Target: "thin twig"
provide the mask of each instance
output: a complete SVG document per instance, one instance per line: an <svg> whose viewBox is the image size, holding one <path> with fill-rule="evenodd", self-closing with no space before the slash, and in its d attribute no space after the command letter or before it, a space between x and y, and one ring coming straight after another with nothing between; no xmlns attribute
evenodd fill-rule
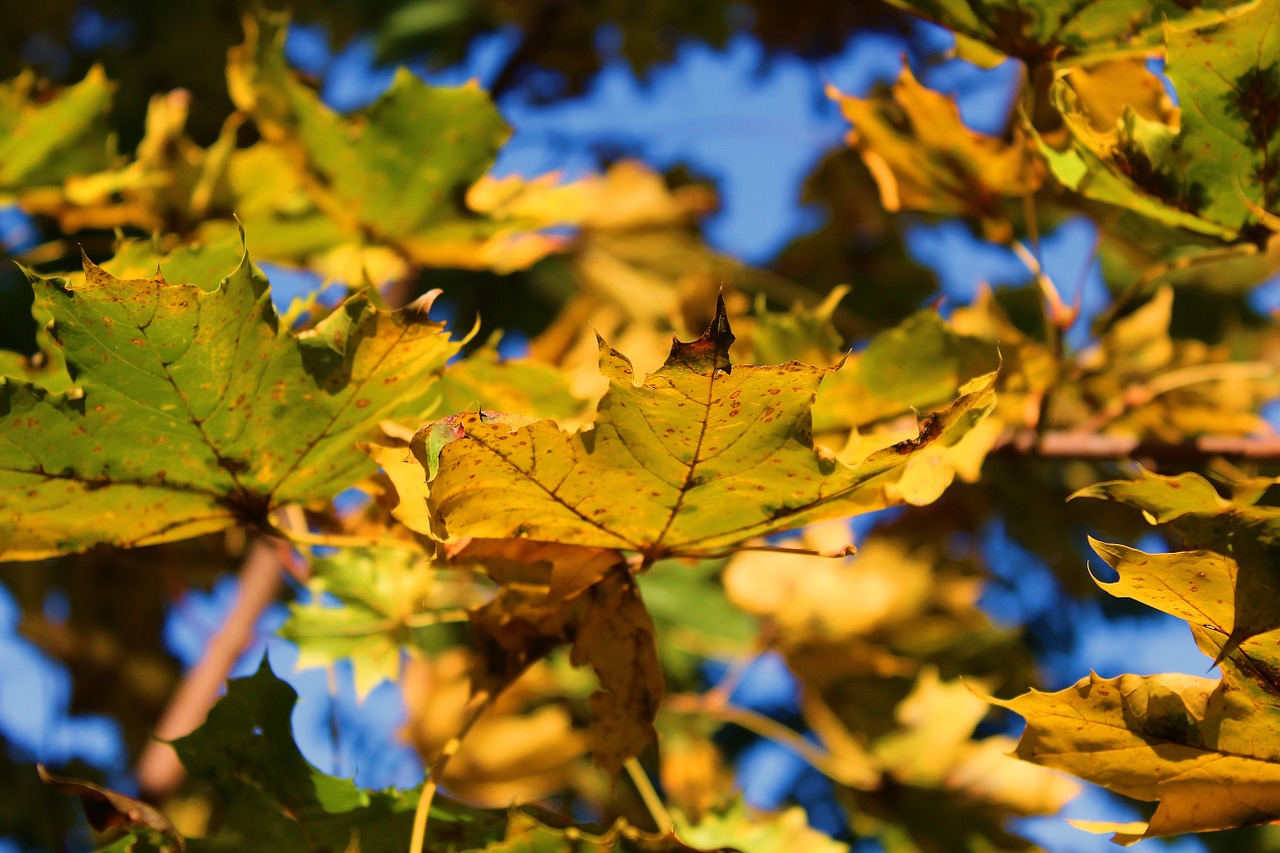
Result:
<svg viewBox="0 0 1280 853"><path fill-rule="evenodd" d="M662 710L668 712L687 715L699 715L737 725L789 749L821 773L839 784L863 789L867 784L863 774L847 772L836 757L808 741L792 729L768 717L748 709L730 705L709 705L696 695L671 696Z"/></svg>
<svg viewBox="0 0 1280 853"><path fill-rule="evenodd" d="M674 822L672 818L647 775L635 757L627 759L624 763L625 768L653 820L662 832L668 833L674 830Z"/></svg>
<svg viewBox="0 0 1280 853"><path fill-rule="evenodd" d="M450 759L457 753L465 737L483 714L488 710L496 697L487 690L482 690L473 695L468 705L464 722L456 735L445 744L439 756L432 765L415 810L410 853L423 853L428 818L431 804Z"/></svg>
<svg viewBox="0 0 1280 853"><path fill-rule="evenodd" d="M1049 432L1039 436L1034 431L1019 431L1005 436L997 442L991 453L996 456L1031 456L1045 458L1070 458L1084 460L1121 460L1133 458L1144 458L1162 462L1198 462L1217 456L1264 461L1280 461L1280 436L1201 436L1178 442L1155 441L1129 436L1100 434L1088 432Z"/></svg>

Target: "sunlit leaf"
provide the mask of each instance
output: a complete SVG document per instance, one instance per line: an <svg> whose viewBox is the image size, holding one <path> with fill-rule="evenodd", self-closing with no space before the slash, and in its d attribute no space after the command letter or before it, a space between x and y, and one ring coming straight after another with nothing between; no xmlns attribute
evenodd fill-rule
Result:
<svg viewBox="0 0 1280 853"><path fill-rule="evenodd" d="M417 304L393 313L375 309L364 295L349 300L314 329L299 335L279 326L265 279L245 255L225 279L171 284L162 274L150 279L122 280L86 260L84 283L73 286L64 278L32 277L38 301L54 318L50 335L62 350L78 391L58 394L16 379L0 384L0 406L7 429L0 455L0 538L6 559L27 559L82 550L100 543L134 546L185 538L245 521L262 524L273 507L335 494L371 469L369 460L353 448L385 419L418 420L437 403L434 384L454 346Z"/></svg>
<svg viewBox="0 0 1280 853"><path fill-rule="evenodd" d="M912 210L941 214L970 216L980 221L991 240L1002 243L1013 235L1003 207L1006 199L1027 196L1040 187L1044 173L1038 157L1020 129L1015 128L1009 141L968 130L953 99L920 85L907 68L889 92L864 99L828 90L854 127L849 138L877 181L883 206L889 211Z"/></svg>
<svg viewBox="0 0 1280 853"><path fill-rule="evenodd" d="M348 118L335 113L287 67L282 50L286 21L280 16L265 13L245 18L246 42L231 51L227 78L232 99L259 127L265 139L246 151L236 153L228 164L227 181L236 200L237 215L254 238L254 251L265 258L309 261L330 272L385 269L385 257L375 263L369 253L388 246L403 259L429 266L512 269L527 265L558 246L558 241L502 226L469 210L462 200L467 188L486 172L509 131L486 93L473 83L455 88L428 86L403 67L378 102ZM536 244L518 251L521 239Z"/></svg>
<svg viewBox="0 0 1280 853"><path fill-rule="evenodd" d="M626 759L636 757L655 737L653 721L665 689L655 645L653 624L628 568L617 562L619 555L598 549L578 549L579 555L561 546L550 553L569 551L564 557L552 556L544 590L525 582L503 586L495 600L473 612L471 624L476 643L485 661L485 669L475 674L476 688L499 692L530 665L558 645L572 643L571 662L592 667L599 679L601 688L590 697L591 721L589 730L595 763L612 775L617 773ZM562 571L557 583L557 563Z"/></svg>
<svg viewBox="0 0 1280 853"><path fill-rule="evenodd" d="M1071 150L1058 152L1043 146L1056 176L1068 186L1094 198L1123 206L1171 225L1230 240L1260 220L1257 210L1272 211L1280 201L1280 177L1273 165L1280 152L1275 116L1280 115L1280 95L1276 95L1277 65L1272 59L1280 49L1280 4L1267 0L1254 4L1242 4L1239 11L1215 26L1196 29L1173 27L1167 29L1167 73L1180 95L1181 119L1163 120L1133 105L1101 104L1086 90L1083 94L1073 87L1072 75L1057 83L1054 96L1075 142Z"/></svg>
<svg viewBox="0 0 1280 853"><path fill-rule="evenodd" d="M462 610L480 597L469 582L450 583L437 567L426 564L420 551L381 548L368 550L349 549L316 560L307 586L312 598L306 605L292 604L290 619L280 629L280 635L299 644L299 666L328 665L343 658L351 660L357 696L362 697L383 680L395 680L400 676L403 653L424 645L419 635L443 621L462 621ZM331 595L337 602L325 600Z"/></svg>
<svg viewBox="0 0 1280 853"><path fill-rule="evenodd" d="M685 842L707 849L729 847L746 851L788 850L797 853L848 853L848 844L836 841L810 826L803 810L796 806L776 814L753 812L740 801L735 801L732 805L713 814L704 815L701 820L691 821L681 816L677 817L676 834Z"/></svg>
<svg viewBox="0 0 1280 853"><path fill-rule="evenodd" d="M1144 471L1138 479L1099 484L1081 492L1080 496L1109 497L1141 508L1153 522L1169 523L1194 550L1154 555L1118 544L1092 543L1120 578L1098 584L1110 594L1136 600L1188 622L1198 647L1222 666L1222 680L1178 674L1102 678L1092 674L1066 690L1050 694L1035 691L1000 704L1026 717L1029 725L1016 751L1019 757L1068 772L1132 797L1160 802L1149 824L1123 825L1090 822L1081 828L1114 833L1116 842L1130 844L1144 838L1223 829L1277 820L1280 810L1280 750L1274 734L1280 715L1280 661L1275 652L1280 626L1273 609L1280 590L1274 572L1279 509L1233 505L1219 497L1206 481L1194 474L1167 478Z"/></svg>
<svg viewBox="0 0 1280 853"><path fill-rule="evenodd" d="M1011 0L889 0L892 4L947 27L961 36L960 52L990 65L990 48L1033 64L1053 59L1068 61L1120 53L1142 53L1160 44L1166 26L1181 29L1222 21L1234 8L1249 5L1238 0L1214 0L1193 3L1165 0L1137 5L1127 0L1098 0L1084 4L1068 0L1046 0L1032 4ZM979 48L989 46L985 53Z"/></svg>
<svg viewBox="0 0 1280 853"><path fill-rule="evenodd" d="M875 451L851 467L837 462L814 447L810 435L810 407L819 383L832 369L796 364L732 367L727 350L733 339L722 307L706 333L696 341L674 343L666 365L638 386L629 360L602 342L600 366L612 385L599 407L594 428L568 435L549 421L510 425L483 413L462 414L418 432L412 449L425 470L435 469L429 503L443 533L494 538L526 538L637 551L650 557L705 554L741 544L751 538L817 520L880 508L893 501L886 489L902 475L907 460L936 441L953 442L991 407L993 377L984 377L949 407L923 418L919 436ZM430 440L444 434L436 450Z"/></svg>

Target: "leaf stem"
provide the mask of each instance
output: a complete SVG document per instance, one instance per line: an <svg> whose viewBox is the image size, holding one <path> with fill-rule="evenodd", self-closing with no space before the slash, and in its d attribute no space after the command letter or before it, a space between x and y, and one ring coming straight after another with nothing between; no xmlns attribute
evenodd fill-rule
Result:
<svg viewBox="0 0 1280 853"><path fill-rule="evenodd" d="M410 853L423 853L428 818L431 804L444 772L450 760L457 752L466 736L479 719L489 708L496 696L487 690L481 690L471 697L465 720L457 734L445 744L439 756L433 764L424 785L415 810Z"/></svg>
<svg viewBox="0 0 1280 853"><path fill-rule="evenodd" d="M748 709L725 704L710 705L696 695L671 696L663 709L668 712L687 715L700 715L737 725L789 749L825 776L842 785L861 789L866 787L866 780L861 773L847 772L837 758L807 740L794 730L768 717Z"/></svg>
<svg viewBox="0 0 1280 853"><path fill-rule="evenodd" d="M651 816L661 831L667 833L673 831L674 823L672 818L654 787L648 776L635 757L631 757L624 762L624 766Z"/></svg>

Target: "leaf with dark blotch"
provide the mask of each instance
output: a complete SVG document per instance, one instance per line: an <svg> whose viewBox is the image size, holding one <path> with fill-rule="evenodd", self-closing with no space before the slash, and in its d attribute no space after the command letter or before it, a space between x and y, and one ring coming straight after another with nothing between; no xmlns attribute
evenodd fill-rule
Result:
<svg viewBox="0 0 1280 853"><path fill-rule="evenodd" d="M276 506L330 497L372 470L374 464L354 447L384 420L418 421L438 403L435 382L456 346L418 303L392 313L375 308L366 295L353 296L313 329L298 335L282 326L272 306L267 280L246 255L221 283L170 283L160 274L151 279L122 280L86 260L83 284L32 275L37 301L55 318L49 334L61 349L77 391L58 394L13 378L0 383L0 416L5 426L0 448L0 559L35 559L106 544L131 547L185 538L246 522L262 524Z"/></svg>
<svg viewBox="0 0 1280 853"><path fill-rule="evenodd" d="M1033 4L1014 0L887 0L894 5L947 27L957 34L959 54L987 66L999 62L1001 53L1035 64L1055 60L1065 63L1093 55L1146 54L1159 45L1166 28L1182 29L1220 22L1230 14L1232 7L1247 5L1237 0L1206 0L1197 3L1186 0L1158 0L1146 3L1134 3L1129 0L1093 0L1083 3L1073 0L1042 0Z"/></svg>
<svg viewBox="0 0 1280 853"><path fill-rule="evenodd" d="M1231 241L1280 205L1280 93L1280 2L1264 0L1253 4L1241 4L1221 22L1198 28L1175 26L1166 28L1167 72L1180 98L1180 117L1163 119L1139 112L1130 103L1131 91L1112 88L1109 101L1075 87L1079 81L1068 75L1054 84L1053 97L1073 140L1071 147L1043 144L1041 149L1061 183L1091 198L1125 207L1160 222Z"/></svg>
<svg viewBox="0 0 1280 853"><path fill-rule="evenodd" d="M505 424L486 412L461 414L421 429L410 446L425 470L434 471L429 502L438 535L528 539L637 551L650 560L673 555L700 556L739 546L750 539L814 521L878 509L898 500L890 487L903 476L907 461L936 441L949 446L983 417L993 404L993 373L973 381L951 406L922 417L919 436L872 450L854 465L845 465L812 444L810 411L820 381L837 368L815 367L795 362L769 366L732 366L727 349L733 340L722 302L710 327L696 342L675 342L665 365L638 385L630 361L602 341L599 363L611 386L599 405L593 428L567 434L550 421Z"/></svg>

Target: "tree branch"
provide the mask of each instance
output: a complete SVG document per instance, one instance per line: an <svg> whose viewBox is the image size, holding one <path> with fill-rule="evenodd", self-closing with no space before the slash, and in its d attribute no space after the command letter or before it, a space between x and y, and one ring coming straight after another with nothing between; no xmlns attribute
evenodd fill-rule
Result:
<svg viewBox="0 0 1280 853"><path fill-rule="evenodd" d="M1061 459L1066 458L1089 460L1149 459L1160 462L1198 462L1217 456L1244 459L1280 461L1280 436L1203 436L1179 442L1165 442L1126 436L1108 435L1089 432L1049 432L1039 436L1029 430L1009 434L999 440L991 452L991 456L1020 456Z"/></svg>
<svg viewBox="0 0 1280 853"><path fill-rule="evenodd" d="M175 789L183 780L185 773L172 747L166 742L188 734L202 724L220 692L230 669L252 639L257 619L274 599L280 586L283 560L275 543L260 540L253 545L245 559L240 574L238 595L224 623L209 643L204 655L187 673L156 727L154 737L143 750L137 765L137 777L140 788L147 797L160 800Z"/></svg>

